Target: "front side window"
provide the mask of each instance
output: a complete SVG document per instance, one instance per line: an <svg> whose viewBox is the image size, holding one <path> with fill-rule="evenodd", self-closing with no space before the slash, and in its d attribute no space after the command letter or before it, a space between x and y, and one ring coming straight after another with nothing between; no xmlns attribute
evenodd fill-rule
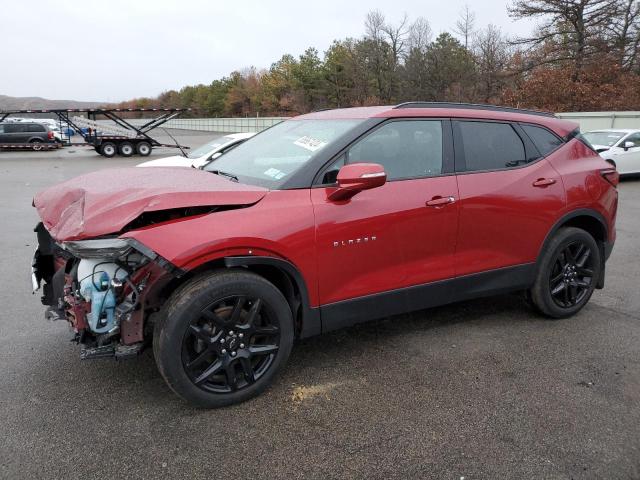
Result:
<svg viewBox="0 0 640 480"><path fill-rule="evenodd" d="M234 148L204 168L204 170L214 172L237 178L241 182L276 189L282 185L295 173L305 166L318 153L328 145L365 120L361 119L345 119L343 120L287 120L264 131Z"/></svg>
<svg viewBox="0 0 640 480"><path fill-rule="evenodd" d="M624 145L628 142L632 142L634 145L632 148L640 147L640 133L634 133L636 134L629 135L624 141Z"/></svg>
<svg viewBox="0 0 640 480"><path fill-rule="evenodd" d="M524 144L511 125L506 123L471 121L460 121L458 124L461 146L464 152L465 166L455 165L458 171L475 171L496 170L516 167L527 163Z"/></svg>
<svg viewBox="0 0 640 480"><path fill-rule="evenodd" d="M443 159L442 121L437 120L407 120L405 121L394 121L387 123L356 143L347 151L346 162L350 164L362 162L369 163L378 163L384 167L388 180L393 180L428 177L442 174Z"/></svg>

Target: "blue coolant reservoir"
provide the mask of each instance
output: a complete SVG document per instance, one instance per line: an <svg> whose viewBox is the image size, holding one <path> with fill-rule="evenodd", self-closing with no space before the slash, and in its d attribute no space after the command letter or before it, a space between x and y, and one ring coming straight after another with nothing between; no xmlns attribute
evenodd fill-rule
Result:
<svg viewBox="0 0 640 480"><path fill-rule="evenodd" d="M80 285L80 293L87 301L91 302L91 311L87 315L87 319L90 329L96 333L106 333L116 326L115 316L116 296L114 289L111 284L111 280L116 279L122 282L127 276L127 272L117 264L99 259L82 259L78 266L78 278Z"/></svg>

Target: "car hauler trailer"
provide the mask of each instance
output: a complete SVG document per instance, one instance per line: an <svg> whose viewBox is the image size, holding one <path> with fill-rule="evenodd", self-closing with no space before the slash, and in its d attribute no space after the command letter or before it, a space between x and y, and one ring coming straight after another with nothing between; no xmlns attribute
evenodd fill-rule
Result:
<svg viewBox="0 0 640 480"><path fill-rule="evenodd" d="M120 109L98 108L94 109L50 109L8 110L0 111L0 123L12 115L37 114L47 114L56 116L60 124L72 129L84 138L85 143L71 143L70 139L62 145L85 146L93 147L97 152L106 157L112 157L117 154L128 156L135 154L148 157L154 147L164 147L186 149L190 148L176 144L164 144L153 138L148 134L154 129L190 109L166 108L142 108ZM140 126L136 126L128 119L123 118L124 113L148 112L156 116ZM0 144L0 148L32 148L32 145L12 144ZM97 121L97 117L102 117L111 120L112 124Z"/></svg>

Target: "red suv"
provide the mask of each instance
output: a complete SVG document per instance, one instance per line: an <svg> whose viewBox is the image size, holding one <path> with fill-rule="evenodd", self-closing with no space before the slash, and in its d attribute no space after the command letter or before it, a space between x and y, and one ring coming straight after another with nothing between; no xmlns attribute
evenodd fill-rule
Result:
<svg viewBox="0 0 640 480"><path fill-rule="evenodd" d="M580 310L604 283L605 262L614 245L618 174L580 136L576 124L542 113L489 106L414 102L391 107L352 108L317 112L290 119L263 132L211 163L205 170L173 168L103 170L75 178L40 192L33 201L43 221L36 228L40 244L33 261L34 290L45 280L42 299L49 317L69 320L82 347L81 358L134 356L151 343L161 375L178 395L199 406L217 407L245 400L263 391L287 360L294 340L372 319L508 291L524 290L538 311L551 318L569 317Z"/></svg>

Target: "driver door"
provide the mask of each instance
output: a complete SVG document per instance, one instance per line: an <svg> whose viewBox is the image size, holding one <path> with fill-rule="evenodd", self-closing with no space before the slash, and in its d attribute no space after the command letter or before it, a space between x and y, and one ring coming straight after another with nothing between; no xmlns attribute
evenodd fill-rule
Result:
<svg viewBox="0 0 640 480"><path fill-rule="evenodd" d="M422 295L418 288L408 289L439 280L452 278L454 274L453 258L457 231L458 209L456 202L458 195L456 177L448 170L453 168L450 138L450 125L446 120L391 120L356 142L319 176L319 185L310 192L315 215L319 294L323 327L325 331L377 316L389 315L415 309L416 302L412 295ZM380 187L364 191L345 201L330 201L327 195L336 189L334 182L338 169L345 163L365 162L382 164L387 174L387 183Z"/></svg>

